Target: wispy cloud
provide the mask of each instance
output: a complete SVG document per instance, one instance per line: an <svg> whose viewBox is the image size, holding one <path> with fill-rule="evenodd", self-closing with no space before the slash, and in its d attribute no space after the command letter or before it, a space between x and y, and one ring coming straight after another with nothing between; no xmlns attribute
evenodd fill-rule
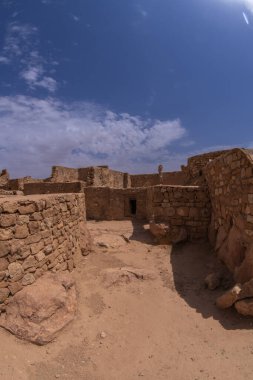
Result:
<svg viewBox="0 0 253 380"><path fill-rule="evenodd" d="M114 168L134 172L146 172L155 170L158 163L167 161L171 171L175 167L175 154L172 153L175 148L175 144L179 144L187 134L185 129L181 124L180 120L169 120L163 121L146 119L126 113L118 114L89 103L77 103L67 104L52 98L41 100L36 98L23 96L0 97L0 139L2 148L0 152L0 161L2 166L9 168L12 176L34 175L39 176L48 176L51 166L57 164L79 167L106 163ZM182 163L182 156L181 161L176 164Z"/></svg>
<svg viewBox="0 0 253 380"><path fill-rule="evenodd" d="M19 69L19 77L23 79L29 87L29 88L33 90L38 87L42 87L51 92L55 91L57 87L56 81L47 74L47 69L51 64L44 58L43 58L39 52L38 28L29 24L22 24L18 22L13 22L8 25L4 42L4 45L0 57L0 63L14 65Z"/></svg>
<svg viewBox="0 0 253 380"><path fill-rule="evenodd" d="M71 14L72 19L76 22L79 22L80 21L80 17L77 16L73 14Z"/></svg>
<svg viewBox="0 0 253 380"><path fill-rule="evenodd" d="M221 0L224 1L228 3L235 4L240 4L246 8L253 13L253 0Z"/></svg>
<svg viewBox="0 0 253 380"><path fill-rule="evenodd" d="M249 25L249 21L248 17L244 11L242 14L245 21L247 25Z"/></svg>

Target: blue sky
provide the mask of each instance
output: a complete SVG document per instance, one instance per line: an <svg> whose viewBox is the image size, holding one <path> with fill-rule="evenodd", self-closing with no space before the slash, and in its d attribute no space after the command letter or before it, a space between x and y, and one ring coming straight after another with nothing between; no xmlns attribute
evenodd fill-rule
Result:
<svg viewBox="0 0 253 380"><path fill-rule="evenodd" d="M2 168L7 167L14 178L26 175L48 177L52 165L83 167L91 165L109 164L112 168L132 172L155 172L159 163L163 163L166 171L174 170L185 163L186 157L206 151L235 146L249 147L253 145L253 0L12 0L0 0L0 160Z"/></svg>

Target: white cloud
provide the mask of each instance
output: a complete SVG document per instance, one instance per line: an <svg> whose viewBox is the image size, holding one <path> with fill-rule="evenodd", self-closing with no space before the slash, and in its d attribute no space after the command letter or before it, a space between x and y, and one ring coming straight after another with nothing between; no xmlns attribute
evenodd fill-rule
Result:
<svg viewBox="0 0 253 380"><path fill-rule="evenodd" d="M242 5L247 8L247 9L253 13L253 0L221 0L227 2L227 3L238 4Z"/></svg>
<svg viewBox="0 0 253 380"><path fill-rule="evenodd" d="M18 76L24 80L30 89L34 90L36 88L41 87L46 89L51 92L54 92L57 88L56 80L47 75L47 70L49 70L51 66L55 66L55 61L49 62L40 55L38 48L39 48L38 31L37 27L27 24L22 24L18 22L13 22L8 25L4 42L4 46L0 58L0 64L11 64L20 69Z"/></svg>
<svg viewBox="0 0 253 380"><path fill-rule="evenodd" d="M0 97L0 161L2 166L10 170L12 177L18 177L26 175L49 176L51 166L59 164L68 166L83 167L91 165L108 164L113 168L133 172L147 172L156 170L157 164L166 161L169 165L168 169L173 171L176 163L182 163L182 157L177 158L171 154L172 144L182 140L186 135L186 130L182 127L180 120L164 121L143 119L137 116L132 116L128 114L117 114L89 103L77 103L67 104L51 98L44 100L31 97L17 96L13 97Z"/></svg>
<svg viewBox="0 0 253 380"><path fill-rule="evenodd" d="M77 16L73 14L71 14L72 19L76 22L79 22L80 21L80 17Z"/></svg>

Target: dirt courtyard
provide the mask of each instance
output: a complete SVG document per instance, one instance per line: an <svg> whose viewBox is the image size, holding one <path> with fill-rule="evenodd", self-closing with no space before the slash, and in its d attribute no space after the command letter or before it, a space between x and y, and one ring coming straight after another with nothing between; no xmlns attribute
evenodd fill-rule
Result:
<svg viewBox="0 0 253 380"><path fill-rule="evenodd" d="M73 274L75 278L78 292L78 311L75 320L64 329L53 343L40 347L19 340L4 330L0 328L0 343L1 355L0 378L8 380L50 380L54 379L121 380L200 380L205 379L228 380L253 379L253 320L239 315L235 310L219 311L213 303L221 291L210 291L204 288L204 278L210 271L212 260L209 246L205 244L196 245L190 244L181 245L174 248L163 245L155 245L144 225L129 221L97 222L90 221L88 226L95 240L95 249L89 256L77 258L77 267ZM123 267L130 267L144 270L148 274L147 278L123 278L118 282L111 281L111 273Z"/></svg>

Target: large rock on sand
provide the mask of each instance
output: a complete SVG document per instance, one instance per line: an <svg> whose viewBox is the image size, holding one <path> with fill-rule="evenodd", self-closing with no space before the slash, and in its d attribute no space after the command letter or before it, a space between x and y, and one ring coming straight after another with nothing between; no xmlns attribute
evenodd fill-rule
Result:
<svg viewBox="0 0 253 380"><path fill-rule="evenodd" d="M5 315L1 315L0 320L0 325L21 339L23 339L39 345L43 345L53 340L58 332L64 328L74 318L77 304L75 284L69 273L46 273L34 283L26 287L19 292L12 298L7 306Z"/></svg>

